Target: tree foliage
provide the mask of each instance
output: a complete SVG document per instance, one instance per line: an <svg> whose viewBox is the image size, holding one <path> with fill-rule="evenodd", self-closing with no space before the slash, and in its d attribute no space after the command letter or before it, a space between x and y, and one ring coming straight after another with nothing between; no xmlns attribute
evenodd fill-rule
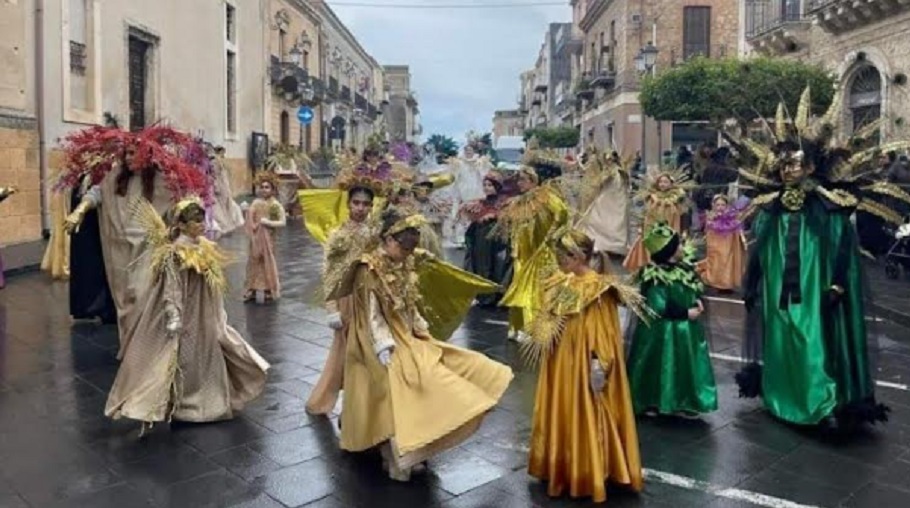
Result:
<svg viewBox="0 0 910 508"><path fill-rule="evenodd" d="M707 121L718 125L728 120L734 120L743 128L754 119L774 117L778 104L782 101L794 116L800 96L807 85L812 89L812 114L823 114L832 101L835 83L833 76L821 67L791 60L761 57L745 60L735 58L721 59L695 58L644 80L639 100L646 114L658 120L673 121Z"/></svg>
<svg viewBox="0 0 910 508"><path fill-rule="evenodd" d="M580 140L580 134L578 128L567 126L559 126L561 127L541 128L532 129L525 131L524 138L526 142L533 138L537 139L541 148L571 148L577 146Z"/></svg>
<svg viewBox="0 0 910 508"><path fill-rule="evenodd" d="M427 140L426 144L434 147L437 155L446 158L457 156L459 147L455 140L450 137L440 134L434 134Z"/></svg>

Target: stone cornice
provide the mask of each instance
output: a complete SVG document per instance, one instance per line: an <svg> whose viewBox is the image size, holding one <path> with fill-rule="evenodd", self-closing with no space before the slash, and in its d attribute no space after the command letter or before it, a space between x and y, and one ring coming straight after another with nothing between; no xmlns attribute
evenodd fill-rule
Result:
<svg viewBox="0 0 910 508"><path fill-rule="evenodd" d="M379 67L378 63L362 46L356 38L338 17L331 8L325 1L321 1L318 5L319 10L322 15L328 22L327 24L337 31L354 50L365 60L374 67Z"/></svg>
<svg viewBox="0 0 910 508"><path fill-rule="evenodd" d="M588 7L585 15L579 23L579 26L585 33L592 28L607 9L615 0L594 0Z"/></svg>

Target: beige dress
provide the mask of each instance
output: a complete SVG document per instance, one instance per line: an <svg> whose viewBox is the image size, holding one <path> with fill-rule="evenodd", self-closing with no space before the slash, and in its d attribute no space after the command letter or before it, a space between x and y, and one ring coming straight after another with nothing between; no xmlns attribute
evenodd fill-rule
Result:
<svg viewBox="0 0 910 508"><path fill-rule="evenodd" d="M113 419L128 418L146 422L160 422L172 419L194 422L205 422L229 419L248 402L257 397L264 389L268 364L226 321L222 291L210 276L185 266L187 258L197 266L206 266L213 244L202 237L197 243L185 236L176 240L171 255L176 269L157 270L154 282L147 293L135 330L124 351L123 360L107 400L105 414ZM182 325L178 332L171 334L165 328L172 313L176 313Z"/></svg>
<svg viewBox="0 0 910 508"><path fill-rule="evenodd" d="M603 183L601 190L587 208L577 227L595 241L595 251L626 255L629 249L629 207L630 203L628 185L622 178L614 177Z"/></svg>
<svg viewBox="0 0 910 508"><path fill-rule="evenodd" d="M132 203L142 195L141 175L137 174L130 179L125 196L116 194L116 181L120 168L115 166L104 178L99 185L92 187L86 194L85 199L91 200L99 209L99 225L106 272L112 296L117 310L120 347L118 358L122 358L123 352L128 344L128 337L135 335L134 329L145 302L142 293L151 286L149 261L140 259L148 249L145 230L137 221L130 209ZM151 204L159 215L163 215L173 204L172 193L166 188L164 179L157 174L154 180L154 195Z"/></svg>
<svg viewBox="0 0 910 508"><path fill-rule="evenodd" d="M254 291L266 291L271 298L276 299L280 298L280 285L277 262L275 255L275 243L276 229L286 226L286 216L283 206L274 198L264 200L256 198L247 212L246 230L250 238L245 287L248 298Z"/></svg>

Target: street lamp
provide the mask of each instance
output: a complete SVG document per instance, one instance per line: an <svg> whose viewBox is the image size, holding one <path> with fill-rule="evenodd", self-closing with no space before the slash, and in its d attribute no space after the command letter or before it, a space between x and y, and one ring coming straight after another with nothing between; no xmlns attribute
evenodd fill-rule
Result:
<svg viewBox="0 0 910 508"><path fill-rule="evenodd" d="M637 69L642 75L649 74L653 74L656 66L657 55L659 51L657 47L653 45L649 40L646 45L641 48L634 60L635 65ZM646 171L646 143L647 139L646 134L646 120L644 112L642 107L641 116L641 124L642 126L640 159L641 169Z"/></svg>
<svg viewBox="0 0 910 508"><path fill-rule="evenodd" d="M296 66L300 67L301 65L303 53L296 43L288 52L289 62Z"/></svg>

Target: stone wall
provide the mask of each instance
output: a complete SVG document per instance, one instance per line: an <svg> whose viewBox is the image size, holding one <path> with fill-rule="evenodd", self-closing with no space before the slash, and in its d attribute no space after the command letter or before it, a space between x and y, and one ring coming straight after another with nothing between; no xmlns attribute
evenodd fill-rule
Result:
<svg viewBox="0 0 910 508"><path fill-rule="evenodd" d="M0 241L4 246L32 241L41 239L42 232L41 223L41 211L40 178L38 158L38 134L34 120L21 120L0 116L0 186L17 186L20 191L0 204Z"/></svg>

